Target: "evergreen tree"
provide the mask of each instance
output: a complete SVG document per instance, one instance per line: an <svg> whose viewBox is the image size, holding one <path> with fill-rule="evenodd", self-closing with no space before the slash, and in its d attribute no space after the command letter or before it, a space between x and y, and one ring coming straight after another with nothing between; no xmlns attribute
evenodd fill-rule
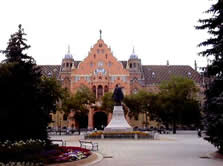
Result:
<svg viewBox="0 0 223 166"><path fill-rule="evenodd" d="M26 39L23 37L26 35L23 30L21 25L19 25L19 30L9 38L8 46L4 52L6 59L0 65L0 102L1 100L0 109L0 127L1 135L0 140L16 140L39 139L46 140L48 136L46 128L51 120L49 114L51 112L56 110L56 103L60 96L60 92L61 88L54 79L49 79L42 77L40 70L36 65L33 58L24 53L30 46L25 43Z"/></svg>
<svg viewBox="0 0 223 166"><path fill-rule="evenodd" d="M208 65L205 71L206 74L209 78L209 82L207 85L205 95L206 93L206 100L204 108L205 108L205 113L204 124L206 128L207 137L205 138L217 147L222 154L223 152L223 95L223 0L217 0L206 13L210 13L212 14L211 18L205 19L200 19L199 22L202 25L196 26L197 29L202 30L207 30L211 37L205 41L199 44L199 46L208 46L207 49L199 53L201 56L207 57L211 59L211 64Z"/></svg>

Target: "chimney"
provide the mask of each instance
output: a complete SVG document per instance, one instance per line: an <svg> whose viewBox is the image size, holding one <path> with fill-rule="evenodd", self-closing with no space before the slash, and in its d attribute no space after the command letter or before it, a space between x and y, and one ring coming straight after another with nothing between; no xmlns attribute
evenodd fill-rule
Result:
<svg viewBox="0 0 223 166"><path fill-rule="evenodd" d="M169 61L168 59L166 65L169 66Z"/></svg>

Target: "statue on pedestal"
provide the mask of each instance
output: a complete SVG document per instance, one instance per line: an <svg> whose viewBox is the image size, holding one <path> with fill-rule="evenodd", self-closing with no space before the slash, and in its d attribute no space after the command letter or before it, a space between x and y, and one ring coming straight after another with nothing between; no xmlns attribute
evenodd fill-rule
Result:
<svg viewBox="0 0 223 166"><path fill-rule="evenodd" d="M133 131L133 129L128 123L125 118L124 112L122 107L121 104L121 103L124 98L123 92L122 91L122 87L118 87L120 86L117 84L113 93L112 98L114 100L115 104L113 111L113 113L112 118L110 122L104 129L104 131L109 132L128 132Z"/></svg>
<svg viewBox="0 0 223 166"><path fill-rule="evenodd" d="M122 91L122 87L121 87L117 84L113 93L112 97L115 102L115 106L121 106L121 103L124 98L123 92Z"/></svg>

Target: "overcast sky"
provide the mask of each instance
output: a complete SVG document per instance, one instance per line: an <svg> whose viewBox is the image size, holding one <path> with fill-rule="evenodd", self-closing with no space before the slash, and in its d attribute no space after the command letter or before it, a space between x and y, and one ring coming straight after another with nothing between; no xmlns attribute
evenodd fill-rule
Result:
<svg viewBox="0 0 223 166"><path fill-rule="evenodd" d="M206 32L195 30L194 26L198 24L197 19L207 17L203 12L207 10L214 1L204 0L0 0L0 51L6 48L8 40L11 34L17 31L18 24L22 24L27 34L28 44L32 45L27 54L35 58L37 64L61 64L61 61L67 51L68 44L70 45L71 51L75 60L82 60L87 56L90 49L99 39L99 30L102 29L102 38L108 46L110 46L115 57L119 60L127 60L131 54L133 46L135 47L135 52L142 61L143 65L165 65L168 59L171 65L189 65L194 67L194 60L197 60L198 66L202 66L206 65L206 58L200 57L196 54L201 50L196 46L208 37ZM5 57L0 54L0 61Z"/></svg>

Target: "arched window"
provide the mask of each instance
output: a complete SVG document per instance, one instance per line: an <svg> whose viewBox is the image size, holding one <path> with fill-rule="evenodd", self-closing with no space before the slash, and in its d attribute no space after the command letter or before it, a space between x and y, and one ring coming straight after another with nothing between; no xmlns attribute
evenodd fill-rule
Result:
<svg viewBox="0 0 223 166"><path fill-rule="evenodd" d="M97 90L97 94L98 98L102 97L103 95L103 87L100 85L99 85Z"/></svg>
<svg viewBox="0 0 223 166"><path fill-rule="evenodd" d="M93 86L92 90L95 95L96 98L96 86Z"/></svg>
<svg viewBox="0 0 223 166"><path fill-rule="evenodd" d="M107 93L108 91L108 86L106 84L104 88L104 93Z"/></svg>
<svg viewBox="0 0 223 166"><path fill-rule="evenodd" d="M133 63L133 67L136 68L136 63Z"/></svg>

